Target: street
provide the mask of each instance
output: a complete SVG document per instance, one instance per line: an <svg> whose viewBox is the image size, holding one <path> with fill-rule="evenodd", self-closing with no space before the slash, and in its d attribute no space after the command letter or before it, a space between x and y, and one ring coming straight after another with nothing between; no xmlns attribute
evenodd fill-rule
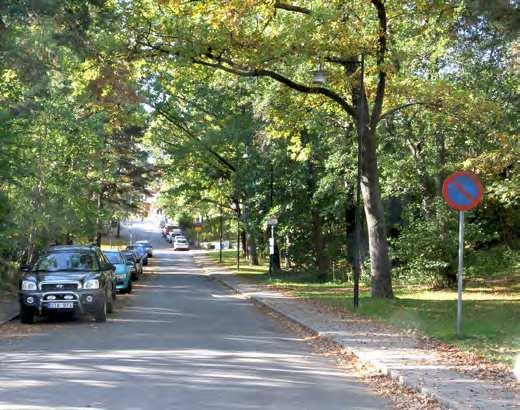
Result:
<svg viewBox="0 0 520 410"><path fill-rule="evenodd" d="M96 323L88 319L57 321L39 320L27 334L3 335L0 341L0 409L246 409L363 409L386 408L384 401L354 377L339 370L332 359L313 353L310 347L274 319L262 313L248 301L238 297L205 276L201 269L195 266L190 252L174 252L162 238L157 227L145 223L133 225L133 240L149 239L154 247L154 256L150 261L145 279L137 283L132 295L119 295L115 305L115 312L106 323Z"/></svg>

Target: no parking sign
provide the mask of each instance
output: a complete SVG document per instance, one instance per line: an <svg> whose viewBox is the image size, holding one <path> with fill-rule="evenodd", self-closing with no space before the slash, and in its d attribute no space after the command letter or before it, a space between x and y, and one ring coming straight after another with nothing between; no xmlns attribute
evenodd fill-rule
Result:
<svg viewBox="0 0 520 410"><path fill-rule="evenodd" d="M452 174L446 178L443 184L442 191L443 196L447 204L452 208L459 211L459 238L458 261L458 291L457 314L457 335L460 336L461 330L462 300L463 274L464 230L464 212L474 208L480 203L483 197L483 187L478 177L472 173L463 171L459 171Z"/></svg>
<svg viewBox="0 0 520 410"><path fill-rule="evenodd" d="M478 177L470 172L459 172L454 173L447 177L443 184L442 194L445 200L450 207L459 211L466 211L474 208L481 202L483 195L483 187Z"/></svg>

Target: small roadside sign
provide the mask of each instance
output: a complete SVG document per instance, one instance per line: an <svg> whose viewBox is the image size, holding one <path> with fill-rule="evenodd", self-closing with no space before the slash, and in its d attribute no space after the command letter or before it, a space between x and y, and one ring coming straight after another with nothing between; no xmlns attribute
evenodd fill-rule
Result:
<svg viewBox="0 0 520 410"><path fill-rule="evenodd" d="M481 201L483 197L483 187L478 177L472 173L459 171L454 173L447 177L443 184L442 193L445 200L450 207L459 211L467 211L477 206Z"/></svg>
<svg viewBox="0 0 520 410"><path fill-rule="evenodd" d="M442 194L446 202L451 208L459 211L458 260L458 269L457 273L458 285L457 312L457 319L456 328L457 336L461 336L462 302L463 274L464 270L463 256L464 254L464 212L475 208L482 200L484 190L479 178L471 172L459 171L453 173L445 179L442 189Z"/></svg>

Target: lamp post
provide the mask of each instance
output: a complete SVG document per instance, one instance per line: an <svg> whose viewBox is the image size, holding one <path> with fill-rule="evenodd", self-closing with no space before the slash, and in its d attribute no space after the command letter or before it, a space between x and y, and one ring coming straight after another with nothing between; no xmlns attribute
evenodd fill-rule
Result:
<svg viewBox="0 0 520 410"><path fill-rule="evenodd" d="M278 223L278 219L275 217L270 217L267 223L270 228L271 234L271 236L269 240L269 273L268 272L269 279L271 279L272 273L272 268L275 250L275 242L274 229L275 227Z"/></svg>
<svg viewBox="0 0 520 410"><path fill-rule="evenodd" d="M220 229L219 235L219 239L220 243L219 248L219 262L222 263L222 255L223 249L222 251L223 243L223 216L222 203L220 203L219 206L219 210L220 214L219 219L220 219L219 224L219 231Z"/></svg>
<svg viewBox="0 0 520 410"><path fill-rule="evenodd" d="M219 239L220 243L219 248L219 263L222 263L223 255L222 256L223 250L222 251L223 241L223 210L222 199L222 195L220 195L219 202ZM220 187L222 187L223 179L221 178L220 177L219 182Z"/></svg>
<svg viewBox="0 0 520 410"><path fill-rule="evenodd" d="M361 230L360 226L361 216L361 205L360 201L361 195L361 171L360 167L361 147L359 136L358 132L357 147L357 168L355 200L355 231L353 251L353 276L354 281L353 298L354 309L357 309L359 305L359 293L360 271L360 252ZM317 85L323 86L327 80L326 73L319 64L318 69L311 72L313 83ZM356 60L351 62L350 71L352 67L358 64L363 65L363 61L360 62Z"/></svg>
<svg viewBox="0 0 520 410"><path fill-rule="evenodd" d="M237 252L236 256L237 266L237 271L241 270L240 269L240 215L238 211L237 212Z"/></svg>

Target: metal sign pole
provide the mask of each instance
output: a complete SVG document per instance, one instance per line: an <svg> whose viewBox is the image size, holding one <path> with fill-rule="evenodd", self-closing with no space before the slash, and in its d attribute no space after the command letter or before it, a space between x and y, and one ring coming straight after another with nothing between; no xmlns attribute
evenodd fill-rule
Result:
<svg viewBox="0 0 520 410"><path fill-rule="evenodd" d="M269 257L269 279L271 279L272 273L272 268L274 253L274 225L271 225L271 242L269 248L270 248Z"/></svg>
<svg viewBox="0 0 520 410"><path fill-rule="evenodd" d="M237 216L237 250L236 257L237 271L241 270L240 269L240 233L239 216Z"/></svg>
<svg viewBox="0 0 520 410"><path fill-rule="evenodd" d="M222 202L219 207L220 214L219 239L220 243L219 248L219 262L222 263L222 255L223 249L222 251L223 243L223 219Z"/></svg>
<svg viewBox="0 0 520 410"><path fill-rule="evenodd" d="M461 327L462 305L462 298L463 278L464 264L463 266L464 246L464 211L459 211L459 238L458 261L458 289L457 312L457 336L461 336Z"/></svg>

